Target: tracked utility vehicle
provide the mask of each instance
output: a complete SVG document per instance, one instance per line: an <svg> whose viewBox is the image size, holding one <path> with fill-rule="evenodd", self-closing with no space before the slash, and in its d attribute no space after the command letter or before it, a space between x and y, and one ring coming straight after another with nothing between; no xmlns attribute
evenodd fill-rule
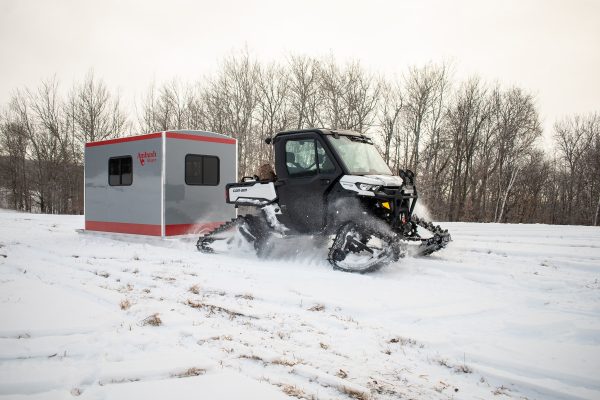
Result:
<svg viewBox="0 0 600 400"><path fill-rule="evenodd" d="M349 131L321 129L309 129L281 132L265 141L274 147L275 173L263 170L262 176L244 177L240 183L231 183L226 186L226 201L237 206L251 206L259 209L259 213L241 215L200 238L196 246L203 252L225 251L241 239L253 246L259 256L267 256L280 238L290 238L300 235L310 235L330 242L328 260L334 268L351 272L365 272L372 271L390 262L397 261L407 253L410 241L417 244L413 254L426 255L445 247L451 239L448 232L413 215L418 195L411 170L400 171L398 176L394 175L369 138L362 134ZM425 238L420 235L419 228L430 231Z"/></svg>

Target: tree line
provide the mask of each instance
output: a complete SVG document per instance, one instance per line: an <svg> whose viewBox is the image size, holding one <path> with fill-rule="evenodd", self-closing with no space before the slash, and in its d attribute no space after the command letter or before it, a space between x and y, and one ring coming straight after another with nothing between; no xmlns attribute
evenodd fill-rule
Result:
<svg viewBox="0 0 600 400"><path fill-rule="evenodd" d="M83 147L86 142L143 133L179 129L199 129L228 134L238 139L239 175L252 175L264 162L272 162L272 149L263 140L281 130L320 127L360 131L370 135L393 171L409 169L415 172L420 196L434 217L440 220L490 222L527 222L598 225L600 217L600 114L566 116L553 124L553 148L545 151L541 143L542 129L534 96L521 88L488 83L476 76L461 81L455 78L449 64L431 64L409 67L399 78L384 77L368 71L358 61L342 64L331 57L292 56L282 63L257 62L246 51L223 59L216 72L196 82L169 81L158 85L153 83L138 101L133 112L127 112L120 95L91 72L63 94L56 78L43 81L37 88L16 89L0 114L0 200L3 206L19 210L52 213L83 213Z"/></svg>

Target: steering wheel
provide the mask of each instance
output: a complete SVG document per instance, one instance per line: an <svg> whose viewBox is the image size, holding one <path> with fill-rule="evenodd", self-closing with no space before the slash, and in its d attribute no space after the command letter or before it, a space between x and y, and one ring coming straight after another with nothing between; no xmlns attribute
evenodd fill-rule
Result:
<svg viewBox="0 0 600 400"><path fill-rule="evenodd" d="M294 161L288 161L286 162L287 166L291 166L297 169L299 169L301 170L305 168L299 165L299 164Z"/></svg>

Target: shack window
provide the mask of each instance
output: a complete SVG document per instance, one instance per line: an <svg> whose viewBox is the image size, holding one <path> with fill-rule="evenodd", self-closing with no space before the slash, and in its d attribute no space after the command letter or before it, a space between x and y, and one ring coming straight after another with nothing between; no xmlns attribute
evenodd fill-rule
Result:
<svg viewBox="0 0 600 400"><path fill-rule="evenodd" d="M219 158L215 156L187 154L185 158L185 182L189 185L198 185L215 186L219 184L220 180L220 165Z"/></svg>
<svg viewBox="0 0 600 400"><path fill-rule="evenodd" d="M109 186L127 186L132 184L132 156L122 156L120 157L114 157L109 159Z"/></svg>

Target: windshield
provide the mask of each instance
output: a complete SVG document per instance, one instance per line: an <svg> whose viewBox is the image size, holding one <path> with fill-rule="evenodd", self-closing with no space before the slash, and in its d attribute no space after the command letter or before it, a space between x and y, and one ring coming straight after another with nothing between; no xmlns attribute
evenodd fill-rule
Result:
<svg viewBox="0 0 600 400"><path fill-rule="evenodd" d="M340 136L337 138L328 135L327 138L339 155L347 168L349 173L355 175L392 175L392 172L375 147L370 140L363 137L353 136Z"/></svg>

